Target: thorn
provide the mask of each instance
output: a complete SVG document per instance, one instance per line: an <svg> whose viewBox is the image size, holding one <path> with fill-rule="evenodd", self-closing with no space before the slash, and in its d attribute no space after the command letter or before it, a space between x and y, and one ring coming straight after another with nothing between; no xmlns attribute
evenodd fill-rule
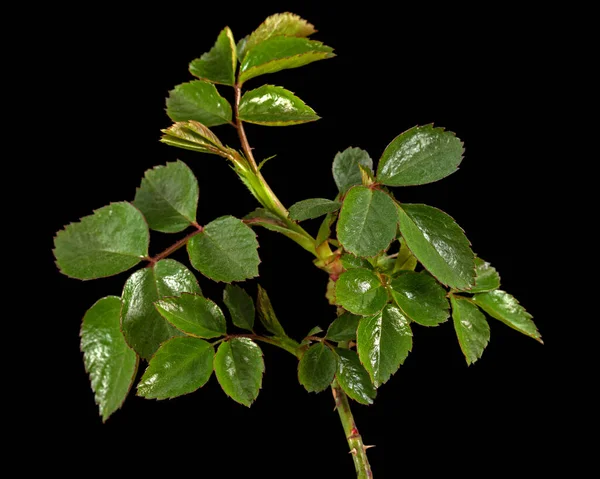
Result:
<svg viewBox="0 0 600 479"><path fill-rule="evenodd" d="M353 448L350 452L349 450L349 454L357 455L357 451L356 448Z"/></svg>
<svg viewBox="0 0 600 479"><path fill-rule="evenodd" d="M377 447L374 445L364 445L363 448L364 452L365 451L370 448Z"/></svg>

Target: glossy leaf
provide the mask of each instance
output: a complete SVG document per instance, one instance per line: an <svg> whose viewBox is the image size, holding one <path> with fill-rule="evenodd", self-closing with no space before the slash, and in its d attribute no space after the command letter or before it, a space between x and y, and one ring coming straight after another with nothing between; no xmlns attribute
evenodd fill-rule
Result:
<svg viewBox="0 0 600 479"><path fill-rule="evenodd" d="M109 416L121 407L128 394L136 375L138 364L138 358L135 352L128 347L120 330L120 317L121 303L120 298L111 296L100 299L85 314L81 329L81 350L84 356L85 368L89 375L92 389L95 394L95 400L103 421L107 420Z"/></svg>
<svg viewBox="0 0 600 479"><path fill-rule="evenodd" d="M136 193L134 204L143 214L151 229L167 233L174 233L182 231L196 221L196 216L199 193L198 183L193 173L185 163L179 161L147 170L141 184Z"/></svg>
<svg viewBox="0 0 600 479"><path fill-rule="evenodd" d="M413 128L396 137L386 148L378 164L377 181L388 186L399 186L420 185L437 181L455 172L462 159L462 155L464 151L462 142L452 133L446 131L442 128L434 128L432 124Z"/></svg>
<svg viewBox="0 0 600 479"><path fill-rule="evenodd" d="M470 288L473 284L475 277L475 270L474 255L470 248L470 244L463 231L450 216L436 208L421 204L401 204L399 212L400 231L407 245L415 256L431 274L435 276L442 284L458 289Z"/></svg>
<svg viewBox="0 0 600 479"><path fill-rule="evenodd" d="M397 207L389 195L379 190L373 190L363 186L355 186L348 191L344 200L337 226L337 237L346 250L358 256L367 257L375 256L388 248L396 235L398 219Z"/></svg>
<svg viewBox="0 0 600 479"><path fill-rule="evenodd" d="M401 274L391 282L391 286L390 291L393 298L404 314L417 323L426 326L435 326L446 321L449 316L449 305L446 296L446 291L432 276L425 272L417 273L410 271L406 271Z"/></svg>
<svg viewBox="0 0 600 479"><path fill-rule="evenodd" d="M258 254L258 245L255 232L240 220L231 216L224 216L211 222L205 226L203 232L191 238L187 246L190 259L193 267L212 280L225 282L242 281L258 276L258 266L260 262Z"/></svg>
<svg viewBox="0 0 600 479"><path fill-rule="evenodd" d="M300 201L296 203L289 208L290 217L292 220L301 221L319 217L336 211L340 209L342 203L322 198L314 198Z"/></svg>
<svg viewBox="0 0 600 479"><path fill-rule="evenodd" d="M468 364L472 364L480 358L490 339L490 329L485 317L476 306L467 300L456 297L451 297L453 322L459 343Z"/></svg>
<svg viewBox="0 0 600 479"><path fill-rule="evenodd" d="M303 101L288 90L279 86L263 85L257 89L246 92L241 100L239 108L239 116L243 121L268 126L285 126L305 123L315 121L320 118L313 109L306 105Z"/></svg>
<svg viewBox="0 0 600 479"><path fill-rule="evenodd" d="M362 177L359 165L366 167L371 171L373 170L373 162L367 151L354 147L350 147L342 152L337 153L333 161L332 171L334 179L340 193L345 193L350 187L362 184Z"/></svg>
<svg viewBox="0 0 600 479"><path fill-rule="evenodd" d="M377 393L372 383L368 373L360 362L357 353L351 350L342 348L335 348L338 358L338 369L336 377L342 389L349 397L362 404L368 405L373 403Z"/></svg>
<svg viewBox="0 0 600 479"><path fill-rule="evenodd" d="M335 292L338 304L353 313L361 315L373 315L383 308L388 298L386 290L383 286L379 278L374 272L360 268L348 270L340 275L336 283Z"/></svg>
<svg viewBox="0 0 600 479"><path fill-rule="evenodd" d="M373 268L372 264L367 260L363 258L354 256L350 254L343 254L340 259L342 265L346 270L350 269L359 268L369 269L372 270Z"/></svg>
<svg viewBox="0 0 600 479"><path fill-rule="evenodd" d="M287 336L273 309L270 299L265 289L258 285L257 304L257 308L260 321L269 332L278 337L287 337Z"/></svg>
<svg viewBox="0 0 600 479"><path fill-rule="evenodd" d="M209 128L196 121L177 122L167 129L160 130L164 133L160 141L168 145L199 152L218 155L226 158L231 159L232 155L231 149L225 147Z"/></svg>
<svg viewBox="0 0 600 479"><path fill-rule="evenodd" d="M190 82L178 85L170 92L166 102L168 116L174 121L178 122L192 120L199 122L208 127L215 126L231 122L232 118L232 112L231 107L227 100L221 96L213 84L200 80Z"/></svg>
<svg viewBox="0 0 600 479"><path fill-rule="evenodd" d="M121 312L121 329L128 344L144 359L149 359L157 351L161 344L172 337L183 335L178 330L167 322L156 310L154 303L162 298L179 295L184 292L202 294L193 274L183 265L174 260L165 259L158 262L152 267L142 269L131 275L125 284L122 296L123 306Z"/></svg>
<svg viewBox="0 0 600 479"><path fill-rule="evenodd" d="M179 330L191 336L208 339L219 337L226 334L226 321L222 311L214 302L199 295L185 293L178 297L168 297L156 302L155 306L158 311L168 322Z"/></svg>
<svg viewBox="0 0 600 479"><path fill-rule="evenodd" d="M402 237L400 240L400 249L393 269L393 273L407 270L413 272L417 265L417 260L408 247L407 248L406 242Z"/></svg>
<svg viewBox="0 0 600 479"><path fill-rule="evenodd" d="M234 338L220 345L214 358L214 367L217 379L224 392L235 401L249 407L256 398L261 387L264 370L264 364L261 350L258 345L248 338Z"/></svg>
<svg viewBox="0 0 600 479"><path fill-rule="evenodd" d="M242 83L257 76L306 65L313 62L333 57L333 49L324 45L320 42L297 37L276 36L262 42L247 50L240 67L239 83Z"/></svg>
<svg viewBox="0 0 600 479"><path fill-rule="evenodd" d="M59 231L54 239L54 253L57 265L62 273L70 277L84 280L110 276L128 270L148 255L149 236L148 225L139 210L129 203L120 201L96 210L93 214L82 218L79 222L67 225L63 230Z"/></svg>
<svg viewBox="0 0 600 479"><path fill-rule="evenodd" d="M223 299L230 313L234 325L240 328L252 331L254 327L255 315L255 308L253 299L245 290L238 286L228 284L225 289L223 295Z"/></svg>
<svg viewBox="0 0 600 479"><path fill-rule="evenodd" d="M330 325L327 332L326 337L329 340L338 342L345 341L351 341L356 340L357 329L359 324L360 317L351 313L346 312L337 317Z"/></svg>
<svg viewBox="0 0 600 479"><path fill-rule="evenodd" d="M496 290L486 293L476 294L473 298L477 305L489 315L521 333L531 337L543 344L540 333L532 320L532 315L527 312L518 302L513 296L501 290Z"/></svg>
<svg viewBox="0 0 600 479"><path fill-rule="evenodd" d="M397 306L389 304L374 316L361 317L357 332L357 351L361 361L371 378L375 387L385 383L398 369L404 362L412 348L412 333L408 319Z"/></svg>
<svg viewBox="0 0 600 479"><path fill-rule="evenodd" d="M163 399L172 398L193 392L206 384L212 374L213 368L214 349L211 344L203 340L190 337L176 337L165 342L151 359L147 368L137 387L137 394L148 399Z"/></svg>
<svg viewBox="0 0 600 479"><path fill-rule="evenodd" d="M253 226L255 225L263 227L271 231L274 231L282 234L298 243L305 249L310 252L314 252L314 242L305 236L293 230L289 229L285 222L278 216L263 208L258 208L244 217L244 222L249 225Z"/></svg>
<svg viewBox="0 0 600 479"><path fill-rule="evenodd" d="M475 261L476 270L475 285L466 291L472 293L479 293L492 291L500 287L500 277L496 269L487 262L476 256Z"/></svg>
<svg viewBox="0 0 600 479"><path fill-rule="evenodd" d="M298 375L299 381L305 388L309 392L320 392L326 389L330 385L334 378L337 368L337 360L335 355L331 349L322 343L316 343L306 350L299 362L298 369Z"/></svg>
<svg viewBox="0 0 600 479"><path fill-rule="evenodd" d="M237 62L237 58L236 45L231 31L229 27L225 27L220 33L215 44L211 50L189 64L189 70L191 74L201 79L216 83L232 86L235 84L235 74Z"/></svg>

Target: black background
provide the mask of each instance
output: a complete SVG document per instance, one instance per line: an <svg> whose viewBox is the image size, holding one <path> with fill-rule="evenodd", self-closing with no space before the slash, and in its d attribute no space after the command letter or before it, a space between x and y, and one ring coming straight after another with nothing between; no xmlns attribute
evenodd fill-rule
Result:
<svg viewBox="0 0 600 479"><path fill-rule="evenodd" d="M352 477L353 468L330 393L307 394L296 380L296 359L264 344L266 371L258 400L249 410L224 396L214 377L198 393L169 401L146 401L131 394L123 408L102 426L79 352L78 330L83 313L101 296L120 293L128 272L113 278L87 282L72 281L55 271L51 252L53 232L111 201L132 200L145 169L180 158L196 172L200 186L198 220L202 225L223 214L243 216L257 205L223 160L158 144L159 130L171 124L164 111L164 98L174 85L191 79L186 64L210 48L222 27L229 24L238 40L270 14L291 9L316 25L316 38L335 48L337 58L251 80L248 89L270 82L294 91L324 118L316 123L286 128L246 127L258 159L278 154L262 171L285 206L309 197L335 197L336 191L330 172L334 153L353 145L366 149L376 161L392 138L415 124L434 123L455 132L465 142L466 156L459 172L435 184L395 190L399 201L429 203L451 214L466 231L475 251L501 272L503 286L533 314L546 343L545 347L491 319L492 340L480 361L468 368L457 344L451 322L430 329L414 326L414 350L396 375L381 388L374 406L354 406L355 416L366 443L378 446L368 452L376 477L420 477L444 473L486 475L486 471L540 471L554 463L554 435L562 418L556 416L559 395L568 387L556 379L560 371L551 353L560 340L555 314L547 304L546 281L553 271L545 265L556 244L545 191L548 181L539 171L546 158L539 154L538 125L550 110L543 91L553 37L539 16L500 6L481 11L434 10L428 2L412 7L369 4L334 6L328 3L234 4L148 6L90 7L85 10L55 10L41 73L52 79L51 106L60 118L46 125L53 132L51 161L40 164L47 198L41 216L51 316L45 320L48 364L35 379L39 412L51 421L47 427L31 426L32 433L44 439L48 470L74 470L76 458L88 458L96 471L117 466L142 475L166 466L172 474L202 477ZM291 336L300 339L315 324L326 327L335 313L323 297L326 275L312 266L310 255L284 237L259 229L261 283L269 292L276 311ZM180 236L152 233L151 254L158 252ZM223 287L199 278L206 295L220 302ZM214 129L221 139L237 147L234 129L224 125ZM249 291L256 291L256 281L248 282ZM173 256L185 261L184 251ZM306 225L314 233L317 222Z"/></svg>

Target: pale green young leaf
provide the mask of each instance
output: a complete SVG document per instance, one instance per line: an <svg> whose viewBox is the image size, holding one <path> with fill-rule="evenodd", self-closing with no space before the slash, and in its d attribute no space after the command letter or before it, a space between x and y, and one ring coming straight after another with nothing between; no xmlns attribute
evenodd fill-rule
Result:
<svg viewBox="0 0 600 479"><path fill-rule="evenodd" d="M168 116L174 121L178 122L192 120L199 122L208 127L229 123L232 119L232 110L230 105L225 98L220 95L215 86L211 83L200 80L190 82L178 85L170 92L166 102Z"/></svg>
<svg viewBox="0 0 600 479"><path fill-rule="evenodd" d="M319 217L336 211L340 209L342 203L322 198L315 198L311 199L303 200L296 203L289 208L290 218L297 221L302 221Z"/></svg>
<svg viewBox="0 0 600 479"><path fill-rule="evenodd" d="M340 193L345 193L350 187L362 184L362 176L359 164L373 171L373 162L367 151L354 147L350 147L342 152L338 152L333 160L332 171L334 179Z"/></svg>
<svg viewBox="0 0 600 479"><path fill-rule="evenodd" d="M490 329L485 317L476 306L472 304L469 300L451 296L452 312L454 326L461 349L469 365L478 360L481 356L490 339Z"/></svg>
<svg viewBox="0 0 600 479"><path fill-rule="evenodd" d="M449 316L449 305L446 296L446 291L432 276L425 272L418 273L410 271L405 271L392 281L390 291L393 298L404 314L412 320L424 326L436 326L446 321Z"/></svg>
<svg viewBox="0 0 600 479"><path fill-rule="evenodd" d="M372 271L361 268L356 268L348 270L340 275L335 286L335 292L337 303L352 313L360 315L371 315L375 314L383 308L388 299L387 293L378 276Z"/></svg>
<svg viewBox="0 0 600 479"><path fill-rule="evenodd" d="M330 325L326 335L326 339L337 342L346 341L352 341L356 340L357 329L359 324L360 317L349 312L345 312L336 318Z"/></svg>
<svg viewBox="0 0 600 479"><path fill-rule="evenodd" d="M236 285L227 284L223 294L223 299L230 313L234 325L240 328L252 331L254 327L255 315L255 308L253 299L244 289Z"/></svg>
<svg viewBox="0 0 600 479"><path fill-rule="evenodd" d="M174 123L169 128L161 130L165 135L174 139L182 140L187 142L196 144L198 147L210 150L226 150L219 138L208 128L205 125L193 120Z"/></svg>
<svg viewBox="0 0 600 479"><path fill-rule="evenodd" d="M210 51L204 54L199 58L192 61L189 66L189 70L191 74L201 79L216 83L232 86L235 84L235 74L237 62L237 54L236 45L231 31L229 27L225 27L220 33L215 44Z"/></svg>
<svg viewBox="0 0 600 479"><path fill-rule="evenodd" d="M269 211L263 208L258 208L244 217L244 222L251 226L257 225L265 228L282 234L296 242L309 252L314 253L314 242L305 236L293 230L289 229L285 222L281 218Z"/></svg>
<svg viewBox="0 0 600 479"><path fill-rule="evenodd" d="M393 272L394 274L403 271L414 271L417 265L417 260L408 247L407 248L406 241L402 238L400 238L400 249L394 265Z"/></svg>
<svg viewBox="0 0 600 479"><path fill-rule="evenodd" d="M368 373L360 362L359 358L356 352L345 348L335 348L338 358L338 369L336 373L336 377L342 389L349 397L362 404L368 405L373 403L377 393L372 383Z"/></svg>
<svg viewBox="0 0 600 479"><path fill-rule="evenodd" d="M223 336L226 332L226 321L222 310L212 301L200 295L185 293L178 297L167 297L160 300L155 303L155 307L162 317L179 330L190 336L208 339Z"/></svg>
<svg viewBox="0 0 600 479"><path fill-rule="evenodd" d="M337 368L337 360L335 355L331 349L322 343L318 343L313 345L305 351L299 362L298 369L298 376L300 384L309 392L320 392L329 387L334 378Z"/></svg>

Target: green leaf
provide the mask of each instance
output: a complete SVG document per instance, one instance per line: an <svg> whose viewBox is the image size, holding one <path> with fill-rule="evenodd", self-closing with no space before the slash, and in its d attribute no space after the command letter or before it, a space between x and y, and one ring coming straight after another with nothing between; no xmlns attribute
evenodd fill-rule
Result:
<svg viewBox="0 0 600 479"><path fill-rule="evenodd" d="M100 299L85 314L81 329L81 350L84 356L85 368L89 375L92 389L95 394L95 400L103 421L107 420L109 416L121 407L128 394L136 375L138 364L138 358L134 351L128 347L121 333L119 320L121 307L120 297L111 296Z"/></svg>
<svg viewBox="0 0 600 479"><path fill-rule="evenodd" d="M313 241L301 234L288 228L281 218L267 210L263 208L258 208L244 217L244 222L249 225L257 225L282 234L300 244L303 248L312 253L314 253L315 249Z"/></svg>
<svg viewBox="0 0 600 479"><path fill-rule="evenodd" d="M232 112L231 107L227 100L221 96L213 84L199 80L178 85L170 92L166 102L168 116L174 121L178 122L192 120L199 122L208 127L229 123L232 119Z"/></svg>
<svg viewBox="0 0 600 479"><path fill-rule="evenodd" d="M332 350L321 342L310 347L304 354L300 360L298 367L298 376L300 384L302 384L308 392L320 392L326 389L330 385L334 378L337 368L337 362L336 357Z"/></svg>
<svg viewBox="0 0 600 479"><path fill-rule="evenodd" d="M305 123L318 120L320 117L316 115L315 111L307 105L290 91L278 86L264 85L257 89L246 92L241 100L239 108L239 116L243 121L256 124L268 126L285 126Z"/></svg>
<svg viewBox="0 0 600 479"><path fill-rule="evenodd" d="M258 254L258 244L254 231L240 220L231 216L224 216L211 222L203 228L203 232L191 238L187 246L188 251L193 267L212 280L228 282L241 281L258 276L258 266L260 262Z"/></svg>
<svg viewBox="0 0 600 479"><path fill-rule="evenodd" d="M213 371L213 359L215 352L211 344L203 340L190 337L176 337L165 342L151 359L147 368L137 387L137 394L148 399L166 399L192 393L207 383Z"/></svg>
<svg viewBox="0 0 600 479"><path fill-rule="evenodd" d="M495 319L499 320L510 327L522 333L535 339L539 342L543 344L540 333L532 320L532 315L527 312L518 302L513 296L501 290L497 290L485 293L477 294L472 298L478 306Z"/></svg>
<svg viewBox="0 0 600 479"><path fill-rule="evenodd" d="M264 363L261 350L258 345L248 338L235 338L220 345L214 359L214 367L217 379L223 390L227 395L237 402L249 407L256 398L261 387L264 370Z"/></svg>
<svg viewBox="0 0 600 479"><path fill-rule="evenodd" d="M417 260L410 250L406 245L406 241L402 238L400 238L400 249L393 269L393 273L407 270L408 271L414 271L417 265Z"/></svg>
<svg viewBox="0 0 600 479"><path fill-rule="evenodd" d="M357 353L351 350L342 348L335 348L338 358L338 369L336 377L341 387L349 397L362 404L368 405L373 403L377 393L372 383L368 373L360 362Z"/></svg>
<svg viewBox="0 0 600 479"><path fill-rule="evenodd" d="M128 202L120 202L95 210L93 214L83 218L77 223L71 223L58 233L54 239L54 253L57 265L62 273L70 277L84 280L111 276L127 270L140 262L143 258L148 256L149 234L148 227L142 213Z"/></svg>
<svg viewBox="0 0 600 479"><path fill-rule="evenodd" d="M356 340L357 329L359 324L360 317L351 313L346 312L336 318L330 325L326 335L326 339L337 342L346 341L351 341Z"/></svg>
<svg viewBox="0 0 600 479"><path fill-rule="evenodd" d="M167 129L160 130L164 133L160 141L170 146L172 146L198 152L217 155L233 161L236 152L230 148L223 146L219 139L213 134L211 130L200 123L192 120L193 121L177 122Z"/></svg>
<svg viewBox="0 0 600 479"><path fill-rule="evenodd" d="M340 209L342 203L322 198L315 198L300 201L296 203L289 208L290 217L292 220L301 221L319 217L336 211Z"/></svg>
<svg viewBox="0 0 600 479"><path fill-rule="evenodd" d="M475 257L476 274L475 281L475 285L469 289L464 290L471 293L479 293L492 291L500 287L500 277L495 268L491 266L491 264L478 257Z"/></svg>
<svg viewBox="0 0 600 479"><path fill-rule="evenodd" d="M255 316L255 308L253 299L245 290L238 286L228 284L224 290L223 299L230 313L234 325L240 328L252 331L254 326Z"/></svg>
<svg viewBox="0 0 600 479"><path fill-rule="evenodd" d="M193 294L183 294L178 297L168 297L156 302L155 306L158 311L168 322L179 330L191 336L208 339L223 336L226 332L226 321L222 311L214 302L199 295Z"/></svg>
<svg viewBox="0 0 600 479"><path fill-rule="evenodd" d="M368 153L364 150L354 147L350 147L342 152L337 153L333 161L332 171L334 179L340 193L345 193L350 187L362 184L362 177L359 165L366 167L371 171L373 170L373 162Z"/></svg>
<svg viewBox="0 0 600 479"><path fill-rule="evenodd" d="M490 339L490 329L484 315L469 300L451 296L452 310L452 315L455 329L459 343L468 364L472 364L480 358Z"/></svg>
<svg viewBox="0 0 600 479"><path fill-rule="evenodd" d="M357 257L350 254L343 254L340 259L343 267L347 270L357 268L361 268L373 270L373 267L369 261L363 258Z"/></svg>
<svg viewBox="0 0 600 479"><path fill-rule="evenodd" d="M379 190L372 190L363 186L355 186L348 191L344 200L337 226L337 232L338 238L346 250L358 256L367 257L375 256L388 248L396 235L398 219L398 214L396 205L389 195Z"/></svg>
<svg viewBox="0 0 600 479"><path fill-rule="evenodd" d="M165 166L158 166L153 169L147 170L141 184L136 193L134 204L144 215L151 229L167 233L174 233L182 231L196 221L196 215L199 192L198 183L193 173L185 163L178 161L173 163L169 163Z"/></svg>
<svg viewBox="0 0 600 479"><path fill-rule="evenodd" d="M330 213L326 215L321 224L318 231L315 243L316 245L320 245L331 237L331 228L333 224L334 224L338 217L338 212L333 212L335 213Z"/></svg>
<svg viewBox="0 0 600 479"><path fill-rule="evenodd" d="M431 124L419 127L415 127L403 133L394 139L386 148L379 162L377 176L377 181L389 186L399 186L420 185L437 181L455 172L462 159L462 155L464 151L462 142L451 132L447 132L442 128L434 128Z"/></svg>
<svg viewBox="0 0 600 479"><path fill-rule="evenodd" d="M450 216L436 208L421 204L401 204L399 212L400 231L408 247L425 268L443 284L458 289L468 288L472 286L475 278L475 270L474 255L470 248L470 244L463 231Z"/></svg>
<svg viewBox="0 0 600 479"><path fill-rule="evenodd" d="M275 36L249 49L248 49L241 63L239 79L240 84L254 77L287 69L300 67L319 60L335 57L332 48L324 45L320 42L297 37Z"/></svg>
<svg viewBox="0 0 600 479"><path fill-rule="evenodd" d="M276 315L273 308L269 297L265 289L258 285L257 302L257 308L260 321L269 332L278 337L287 337L287 336Z"/></svg>
<svg viewBox="0 0 600 479"><path fill-rule="evenodd" d="M406 271L401 274L391 282L391 295L404 314L414 321L424 326L435 326L446 321L449 316L449 305L446 296L446 291L432 276L425 272L417 273L410 271Z"/></svg>
<svg viewBox="0 0 600 479"><path fill-rule="evenodd" d="M188 67L191 74L197 77L214 83L218 83L231 86L235 85L235 74L237 62L237 56L236 45L231 31L229 27L225 27L220 33L215 44L211 50L203 55L198 59L193 60Z"/></svg>
<svg viewBox="0 0 600 479"><path fill-rule="evenodd" d="M361 361L371 378L375 387L385 383L398 369L404 362L412 348L412 332L410 328L409 319L403 315L400 309L388 303L384 309L375 315L361 318L357 333L357 350Z"/></svg>
<svg viewBox="0 0 600 479"><path fill-rule="evenodd" d="M336 283L336 287L335 291L337 303L350 312L361 315L371 315L375 314L383 308L386 303L388 298L386 290L383 286L379 278L374 272L361 268L357 268L348 270L340 275Z"/></svg>
<svg viewBox="0 0 600 479"><path fill-rule="evenodd" d="M162 343L174 336L182 336L181 332L167 322L156 310L154 303L162 298L179 295L184 292L202 294L197 282L192 272L175 260L163 259L151 267L142 269L131 275L125 284L122 296L123 306L121 312L121 329L128 344L144 359L149 359L158 349Z"/></svg>

